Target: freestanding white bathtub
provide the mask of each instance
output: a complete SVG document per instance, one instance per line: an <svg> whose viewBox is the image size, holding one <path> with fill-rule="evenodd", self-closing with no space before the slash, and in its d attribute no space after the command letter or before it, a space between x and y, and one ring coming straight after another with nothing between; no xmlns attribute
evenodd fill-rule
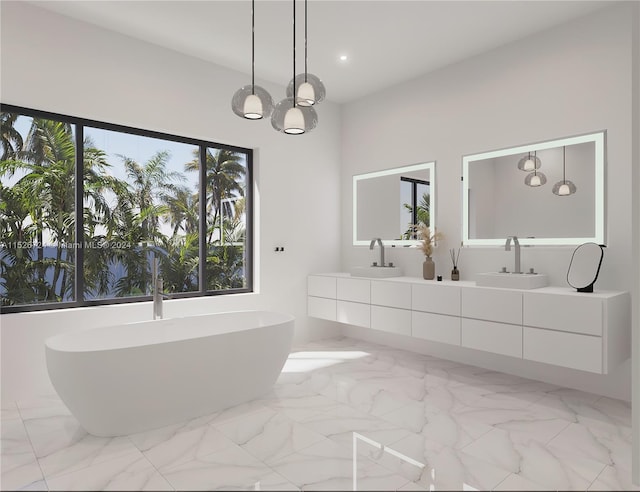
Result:
<svg viewBox="0 0 640 492"><path fill-rule="evenodd" d="M54 336L45 341L47 368L54 388L72 413L89 433L98 436L117 436L139 432L205 415L258 397L269 391L280 373L290 351L293 338L294 319L291 315L264 311L241 311L134 323Z"/></svg>

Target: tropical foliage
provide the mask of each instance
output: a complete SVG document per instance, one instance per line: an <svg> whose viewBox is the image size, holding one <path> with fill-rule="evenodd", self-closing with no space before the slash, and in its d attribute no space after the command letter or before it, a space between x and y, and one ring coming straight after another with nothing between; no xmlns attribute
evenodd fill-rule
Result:
<svg viewBox="0 0 640 492"><path fill-rule="evenodd" d="M74 126L64 122L3 112L0 116L1 129L0 166L0 290L2 306L149 295L151 258L158 257L165 290L169 293L200 291L199 266L201 257L206 258L204 290L221 290L246 287L246 231L245 196L247 173L246 154L210 147L206 151L206 184L204 193L206 220L206 250L200 255L200 194L197 186L188 187L186 177L200 169L199 148L194 151L194 159L183 164L183 172L171 170L171 152L160 149L143 163L124 155L110 156L86 136L81 149L84 166L82 177L83 204L76 203L76 140ZM76 209L82 205L82 238L76 238ZM75 283L76 268L82 268L83 292L78 292Z"/></svg>

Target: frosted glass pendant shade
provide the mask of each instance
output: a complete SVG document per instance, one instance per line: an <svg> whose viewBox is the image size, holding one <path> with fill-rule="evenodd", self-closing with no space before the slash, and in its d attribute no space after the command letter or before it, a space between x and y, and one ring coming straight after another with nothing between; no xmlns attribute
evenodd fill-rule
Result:
<svg viewBox="0 0 640 492"><path fill-rule="evenodd" d="M520 159L517 166L521 170L527 172L531 172L540 168L541 167L541 163L540 159L536 155L528 154Z"/></svg>
<svg viewBox="0 0 640 492"><path fill-rule="evenodd" d="M279 102L275 107L271 118L271 122L274 129L289 134L299 134L306 133L314 129L317 125L318 120L316 110L310 106L304 106L294 105L294 99L292 98L286 98Z"/></svg>
<svg viewBox="0 0 640 492"><path fill-rule="evenodd" d="M253 120L265 118L271 116L274 107L272 98L266 90L259 86L247 85L236 91L232 99L232 109L235 114L244 118Z"/></svg>
<svg viewBox="0 0 640 492"><path fill-rule="evenodd" d="M568 196L576 193L577 189L574 183L568 180L562 180L553 185L552 191L555 195L562 196Z"/></svg>
<svg viewBox="0 0 640 492"><path fill-rule="evenodd" d="M324 85L320 79L315 75L310 73L302 73L295 76L295 83L297 95L297 99L296 103L301 106L311 106L319 103L325 99L326 95L326 90ZM289 83L286 90L287 97L293 97L293 92L294 80L292 79Z"/></svg>
<svg viewBox="0 0 640 492"><path fill-rule="evenodd" d="M525 179L525 185L532 187L538 187L543 185L547 182L547 178L543 173L539 172L533 172L528 175Z"/></svg>
<svg viewBox="0 0 640 492"><path fill-rule="evenodd" d="M284 124L284 132L290 134L300 134L305 132L305 126L304 117L301 110L297 107L292 107L285 113Z"/></svg>

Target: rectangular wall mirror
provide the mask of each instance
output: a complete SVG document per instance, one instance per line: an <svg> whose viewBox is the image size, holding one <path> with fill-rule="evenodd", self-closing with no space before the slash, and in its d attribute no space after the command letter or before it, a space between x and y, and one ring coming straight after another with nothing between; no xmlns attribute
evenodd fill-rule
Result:
<svg viewBox="0 0 640 492"><path fill-rule="evenodd" d="M372 238L381 238L386 245L406 246L417 245L419 241L415 237L411 225L421 222L426 224L433 229L435 225L435 163L434 161L353 176L353 245L369 245Z"/></svg>
<svg viewBox="0 0 640 492"><path fill-rule="evenodd" d="M523 245L574 245L586 242L605 243L605 130L594 133L476 154L463 157L463 244L481 246L504 245L507 236L517 236Z"/></svg>

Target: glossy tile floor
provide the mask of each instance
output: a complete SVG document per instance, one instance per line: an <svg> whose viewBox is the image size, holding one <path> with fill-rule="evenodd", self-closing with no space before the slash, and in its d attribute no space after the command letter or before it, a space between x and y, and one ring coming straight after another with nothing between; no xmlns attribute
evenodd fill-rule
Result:
<svg viewBox="0 0 640 492"><path fill-rule="evenodd" d="M387 447L385 452L358 439L355 482L361 490L640 490L631 484L631 417L628 403L431 357L341 337L307 344L294 350L272 392L258 400L181 424L124 437L98 438L87 434L54 395L30 401L2 402L2 439L1 488L9 490L353 490L353 431Z"/></svg>

